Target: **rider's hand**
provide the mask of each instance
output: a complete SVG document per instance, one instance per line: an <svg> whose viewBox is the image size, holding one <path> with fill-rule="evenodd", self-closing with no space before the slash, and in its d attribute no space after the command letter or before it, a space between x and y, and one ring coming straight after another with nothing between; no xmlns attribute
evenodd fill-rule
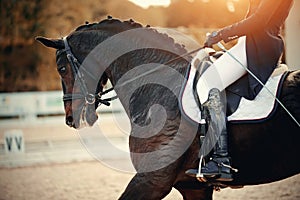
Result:
<svg viewBox="0 0 300 200"><path fill-rule="evenodd" d="M211 46L221 41L222 40L221 35L222 34L218 31L219 32L215 31L213 32L207 36L206 40L204 44L204 47L213 47Z"/></svg>

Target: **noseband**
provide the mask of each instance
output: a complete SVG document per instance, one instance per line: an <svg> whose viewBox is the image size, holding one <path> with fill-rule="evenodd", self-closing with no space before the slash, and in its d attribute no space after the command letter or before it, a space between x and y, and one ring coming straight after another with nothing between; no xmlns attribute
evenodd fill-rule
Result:
<svg viewBox="0 0 300 200"><path fill-rule="evenodd" d="M102 95L106 94L112 91L115 88L111 88L107 90L98 92L98 91L94 94L89 92L83 75L79 68L81 65L81 68L86 74L87 75L94 80L97 81L97 79L94 75L89 72L79 63L77 58L74 55L71 50L67 40L67 37L64 37L63 39L65 47L64 51L66 52L68 61L71 67L72 72L75 78L76 74L79 81L80 88L82 93L68 93L63 95L63 101L66 101L78 99L84 99L86 104L92 105L98 102L98 105L96 105L96 108L101 104L108 106L110 105L109 101L111 101L118 98L116 96L110 98L102 99Z"/></svg>

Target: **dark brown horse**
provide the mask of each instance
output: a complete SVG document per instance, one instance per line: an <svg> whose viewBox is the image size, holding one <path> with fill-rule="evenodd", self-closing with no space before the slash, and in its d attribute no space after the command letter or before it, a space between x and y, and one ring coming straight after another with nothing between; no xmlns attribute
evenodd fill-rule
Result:
<svg viewBox="0 0 300 200"><path fill-rule="evenodd" d="M149 27L143 27L131 20L123 22L109 18L98 23L81 26L64 39L49 39L40 37L36 39L48 47L57 49L56 61L58 71L61 77L64 91L64 102L66 117L66 124L75 128L80 127L80 121L84 120L91 126L97 119L96 109L99 103L107 103L99 94L109 78L131 122L131 133L129 143L132 161L137 172L119 199L161 199L167 195L174 186L186 199L212 199L213 187L210 183L202 183L184 174L187 169L198 167L199 137L198 125L185 119L180 111L178 98L185 74L190 64L190 57L180 56L187 53L184 47L175 43L168 35L160 33ZM263 122L258 122L234 124L228 123L230 151L234 167L238 168L239 172L235 174L234 181L225 185L232 187L268 183L283 179L298 174L300 170L299 150L300 128L279 105L276 111L271 118ZM279 98L295 118L300 122L300 71L290 72L284 81Z"/></svg>

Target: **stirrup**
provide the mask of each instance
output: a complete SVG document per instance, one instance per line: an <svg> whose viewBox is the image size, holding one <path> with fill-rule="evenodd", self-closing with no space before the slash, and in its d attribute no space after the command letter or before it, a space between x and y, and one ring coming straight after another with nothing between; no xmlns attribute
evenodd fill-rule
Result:
<svg viewBox="0 0 300 200"><path fill-rule="evenodd" d="M197 180L201 182L207 182L207 180L201 172L202 165L203 159L203 155L201 155L198 168L198 173L196 175Z"/></svg>
<svg viewBox="0 0 300 200"><path fill-rule="evenodd" d="M210 173L208 169L207 173L205 169L202 173L205 178L209 181L219 181L226 182L231 181L233 180L233 176L232 172L233 172L237 173L238 171L237 169L232 167L230 164L226 164L222 161L221 160L217 161L211 158L210 162L214 163L215 167L217 167L216 171L211 171ZM227 170L223 171L225 167ZM230 171L227 171L228 169ZM231 158L226 158L229 159Z"/></svg>

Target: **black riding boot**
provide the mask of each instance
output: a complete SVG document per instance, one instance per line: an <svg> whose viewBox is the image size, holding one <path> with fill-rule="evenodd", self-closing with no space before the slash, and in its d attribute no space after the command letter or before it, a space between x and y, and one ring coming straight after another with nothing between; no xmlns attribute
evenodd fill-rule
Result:
<svg viewBox="0 0 300 200"><path fill-rule="evenodd" d="M208 109L211 116L211 120L212 126L217 127L213 130L221 129L221 133L217 140L210 159L208 162L201 166L201 172L195 169L186 170L186 174L195 177L203 176L205 178L210 180L223 181L233 181L231 170L232 169L231 164L230 158L228 154L228 146L227 135L225 114L222 110L223 105L220 98L220 91L217 89L212 89L209 94L209 100L204 104Z"/></svg>
<svg viewBox="0 0 300 200"><path fill-rule="evenodd" d="M205 178L210 179L214 179L220 181L231 181L233 180L231 171L232 167L231 166L231 162L230 158L228 154L227 141L227 133L226 129L221 131L222 132L214 149L214 151L210 159L201 169L201 173Z"/></svg>

